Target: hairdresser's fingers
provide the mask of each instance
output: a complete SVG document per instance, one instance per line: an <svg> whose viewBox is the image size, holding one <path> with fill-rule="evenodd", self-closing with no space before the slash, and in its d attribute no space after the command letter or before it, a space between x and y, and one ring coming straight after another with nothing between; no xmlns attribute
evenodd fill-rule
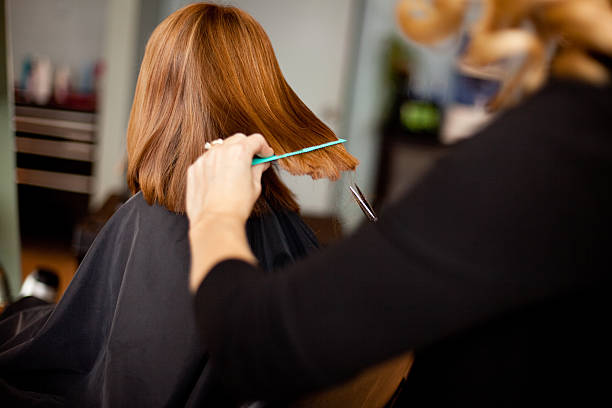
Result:
<svg viewBox="0 0 612 408"><path fill-rule="evenodd" d="M247 136L242 133L237 133L225 139L224 138L223 149L217 148L213 149L219 154L227 155L226 159L236 160L238 163L242 163L244 165L250 165L251 161L254 156L263 157L267 157L273 155L274 151L268 144L264 137L260 134L254 134Z"/></svg>
<svg viewBox="0 0 612 408"><path fill-rule="evenodd" d="M187 210L190 221L194 224L205 214L212 214L236 217L246 220L250 213L254 204L261 192L261 181L262 173L270 167L269 163L255 166L251 165L253 155L268 156L274 153L262 135L257 134L248 136L242 134L236 134L225 139L223 143L211 148L190 166L187 177Z"/></svg>
<svg viewBox="0 0 612 408"><path fill-rule="evenodd" d="M273 150L262 135L257 133L247 136L241 133L237 133L225 139L224 144L226 146L239 144L244 146L246 149L246 154L252 156L267 157L274 154Z"/></svg>
<svg viewBox="0 0 612 408"><path fill-rule="evenodd" d="M270 163L264 163L258 165L252 166L252 179L254 188L254 192L257 197L261 192L261 178L264 171L265 171L270 167Z"/></svg>
<svg viewBox="0 0 612 408"><path fill-rule="evenodd" d="M261 134L256 133L251 135L247 137L245 142L247 146L254 155L261 157L267 157L273 155L274 153L273 149L269 145L265 139Z"/></svg>
<svg viewBox="0 0 612 408"><path fill-rule="evenodd" d="M253 174L252 157L251 150L245 144L245 135L242 141L236 142L236 138L226 144L225 142L211 149L199 158L188 170L188 190L187 195L189 202L188 215L193 226L207 214L230 216L246 221L261 190L261 173L270 166L260 165Z"/></svg>
<svg viewBox="0 0 612 408"><path fill-rule="evenodd" d="M245 134L241 133L237 133L224 139L224 143L225 145L239 143L248 137Z"/></svg>
<svg viewBox="0 0 612 408"><path fill-rule="evenodd" d="M251 167L252 174L253 176L253 180L256 181L260 180L262 175L266 170L270 168L270 163L269 162L256 165Z"/></svg>
<svg viewBox="0 0 612 408"><path fill-rule="evenodd" d="M186 202L186 211L191 223L194 224L201 217L203 210L203 199L206 195L208 182L206 183L204 171L204 155L202 155L188 168L187 175Z"/></svg>

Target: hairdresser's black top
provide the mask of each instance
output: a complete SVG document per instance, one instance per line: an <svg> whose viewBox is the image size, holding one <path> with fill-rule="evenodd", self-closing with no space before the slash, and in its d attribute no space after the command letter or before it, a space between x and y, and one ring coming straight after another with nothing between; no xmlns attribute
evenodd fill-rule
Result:
<svg viewBox="0 0 612 408"><path fill-rule="evenodd" d="M59 304L26 309L18 314L0 316L0 407L46 406L113 407L157 407L216 406L225 405L229 399L220 392L198 335L188 285L189 263L188 222L186 216L173 213L158 205L149 206L139 193L123 205L100 232ZM251 218L247 225L247 234L256 256L264 264L261 271L272 271L317 247L316 239L295 213L274 211L264 216Z"/></svg>
<svg viewBox="0 0 612 408"><path fill-rule="evenodd" d="M410 349L416 350L415 363L399 402L408 406L454 406L458 405L521 406L536 402L609 399L611 337L608 330L610 306L610 248L612 244L612 90L568 82L554 82L519 107L500 116L491 126L453 149L414 189L383 213L378 223L367 225L349 239L286 269L286 273L262 277L256 268L237 260L224 261L211 270L195 296L197 320L210 351L213 365L223 372L227 387L251 399L289 396L343 379L373 363Z"/></svg>

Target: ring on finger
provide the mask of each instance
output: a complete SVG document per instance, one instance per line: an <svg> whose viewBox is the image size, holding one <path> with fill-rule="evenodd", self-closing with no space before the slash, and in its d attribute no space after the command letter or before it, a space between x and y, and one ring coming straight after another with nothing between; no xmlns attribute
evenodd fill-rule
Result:
<svg viewBox="0 0 612 408"><path fill-rule="evenodd" d="M211 149L213 145L223 144L223 139L217 139L210 142L206 142L204 147L206 151L207 150Z"/></svg>

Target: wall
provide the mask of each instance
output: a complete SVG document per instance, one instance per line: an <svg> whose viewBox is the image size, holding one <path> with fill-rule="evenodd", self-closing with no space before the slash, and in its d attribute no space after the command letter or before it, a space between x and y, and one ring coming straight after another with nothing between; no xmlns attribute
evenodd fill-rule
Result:
<svg viewBox="0 0 612 408"><path fill-rule="evenodd" d="M10 43L10 39L5 10L5 0L0 0L0 262L8 274L10 289L13 295L17 295L20 285L21 279L17 200L17 193L15 179L15 156L14 135L11 122L12 112L12 92L11 79Z"/></svg>
<svg viewBox="0 0 612 408"><path fill-rule="evenodd" d="M103 79L99 118L99 136L98 140L96 164L94 168L94 191L91 202L92 209L102 206L110 194L124 191L127 187L125 174L126 154L126 133L135 85L139 61L137 53L140 12L146 2L142 0L108 0L108 7L105 14L108 23L103 42L104 46L103 53L106 69Z"/></svg>

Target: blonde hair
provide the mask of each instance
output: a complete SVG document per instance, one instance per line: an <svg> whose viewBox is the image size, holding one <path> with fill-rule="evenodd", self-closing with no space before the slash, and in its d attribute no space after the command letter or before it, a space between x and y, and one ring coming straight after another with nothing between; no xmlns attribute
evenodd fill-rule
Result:
<svg viewBox="0 0 612 408"><path fill-rule="evenodd" d="M158 203L175 212L185 212L186 168L205 152L204 143L236 133L262 133L277 155L337 139L333 131L314 115L291 89L282 75L269 40L262 27L247 13L236 8L196 2L169 15L153 32L148 42L138 78L127 134L128 166L128 183L133 192L141 190L148 203ZM307 174L314 178L338 178L342 170L354 170L359 162L340 145L280 160L278 164L293 174ZM265 172L262 181L262 198L255 204L254 213L264 213L269 205L298 211L298 206L292 194L272 169Z"/></svg>
<svg viewBox="0 0 612 408"><path fill-rule="evenodd" d="M496 109L516 103L521 97L537 90L545 83L550 73L557 76L575 78L599 85L610 83L610 71L593 57L592 53L612 55L612 6L610 0L482 0L483 9L480 18L470 29L470 43L461 59L463 63L477 67L482 67L517 56L524 56L522 63L514 72L509 72L500 91L490 102L490 107ZM405 34L417 42L428 44L439 41L460 28L470 0L435 0L426 4L421 0L399 0L397 7L398 22Z"/></svg>

